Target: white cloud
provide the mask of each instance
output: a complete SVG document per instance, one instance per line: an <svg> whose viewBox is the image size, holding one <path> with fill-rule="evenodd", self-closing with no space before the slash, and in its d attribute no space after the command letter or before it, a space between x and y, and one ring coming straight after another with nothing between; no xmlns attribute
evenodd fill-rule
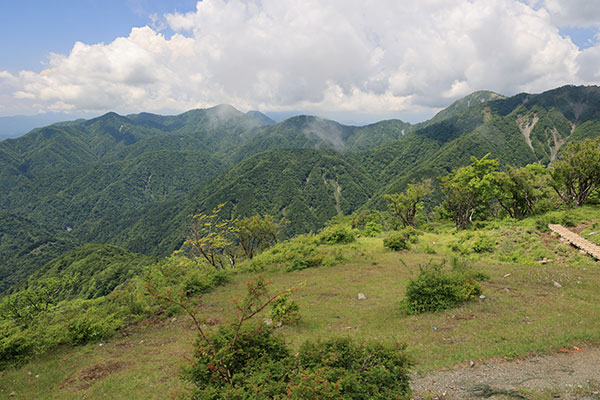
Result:
<svg viewBox="0 0 600 400"><path fill-rule="evenodd" d="M168 39L150 27L133 28L128 37L121 37L108 44L76 43L69 55L52 54L47 68L38 74L26 71L13 75L0 70L0 100L4 106L10 96L14 106L56 110L101 111L178 111L226 102L240 108L279 111L302 109L324 114L341 111L389 115L431 112L472 91L488 88L508 95L523 91L538 92L568 83L597 83L600 78L597 72L600 48L590 48L582 52L567 38L560 37L555 21L558 15L573 15L566 1L548 0L541 6L529 5L517 0L424 0L420 1L374 0L203 0L191 13L166 15L164 22L176 33Z"/></svg>
<svg viewBox="0 0 600 400"><path fill-rule="evenodd" d="M544 0L543 5L552 16L556 23L560 26L583 27L600 26L600 2L597 0Z"/></svg>

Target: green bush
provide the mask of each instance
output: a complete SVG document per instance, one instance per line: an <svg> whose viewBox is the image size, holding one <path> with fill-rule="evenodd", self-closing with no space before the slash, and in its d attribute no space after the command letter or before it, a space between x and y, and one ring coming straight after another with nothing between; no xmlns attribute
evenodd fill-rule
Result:
<svg viewBox="0 0 600 400"><path fill-rule="evenodd" d="M385 346L379 343L356 344L346 337L315 343L307 342L302 345L296 356L292 355L281 337L274 334L272 329L261 325L250 328L242 328L242 334L231 351L228 346L235 333L234 325L212 332L209 339L216 348L216 355L200 341L197 345L194 362L185 376L196 386L192 398L197 399L251 399L284 398L313 400L322 399L409 399L410 393L408 369L410 365L405 353L405 345ZM225 361L231 373L230 379L219 374L215 366Z"/></svg>
<svg viewBox="0 0 600 400"><path fill-rule="evenodd" d="M391 234L388 238L384 239L383 243L384 247L396 251L405 250L409 248L409 243L413 243L413 244L418 242L418 235L422 235L423 233L411 227L406 227Z"/></svg>
<svg viewBox="0 0 600 400"><path fill-rule="evenodd" d="M315 237L311 235L302 235L278 244L255 257L244 267L253 271L262 271L268 266L276 265L285 267L287 271L296 271L323 265L324 255L318 249Z"/></svg>
<svg viewBox="0 0 600 400"><path fill-rule="evenodd" d="M333 225L322 230L318 237L319 243L324 244L344 244L351 243L355 241L355 232L351 229L345 226L341 225Z"/></svg>
<svg viewBox="0 0 600 400"><path fill-rule="evenodd" d="M297 303L289 299L291 293L287 293L280 296L272 303L271 308L271 317L274 322L280 322L283 324L294 324L298 322L301 318L299 311L299 307Z"/></svg>
<svg viewBox="0 0 600 400"><path fill-rule="evenodd" d="M33 337L26 331L22 331L13 326L3 326L0 330L0 367L4 367L11 363L18 362L24 359L36 349L37 343L34 337Z"/></svg>
<svg viewBox="0 0 600 400"><path fill-rule="evenodd" d="M392 233L389 237L384 239L383 244L384 247L389 249L395 251L405 250L409 248L409 238L403 234L396 232L397 233Z"/></svg>
<svg viewBox="0 0 600 400"><path fill-rule="evenodd" d="M108 318L101 318L97 316L88 315L79 316L68 323L68 335L71 343L76 344L95 343L111 337L114 333L117 327L118 323Z"/></svg>
<svg viewBox="0 0 600 400"><path fill-rule="evenodd" d="M305 399L400 399L410 397L409 377L408 372L410 365L405 353L405 346L401 344L387 346L377 343L355 344L350 338L336 338L321 342L306 342L301 347L297 358L299 370L288 385L288 390L293 394L292 398Z"/></svg>
<svg viewBox="0 0 600 400"><path fill-rule="evenodd" d="M193 399L234 399L267 398L277 395L285 395L284 387L278 387L289 372L291 364L285 362L291 356L281 336L273 335L272 328L263 325L243 326L235 343L233 340L237 332L237 326L233 324L226 326L222 326L217 330L208 334L212 349L203 339L197 342L192 366L187 370L186 377L197 386L193 394ZM229 376L223 376L221 368L226 364ZM257 392L263 395L257 397ZM229 346L234 343L233 348Z"/></svg>
<svg viewBox="0 0 600 400"><path fill-rule="evenodd" d="M466 271L461 268L455 268L451 271L446 271L443 264L436 264L421 266L418 278L410 279L406 289L406 296L403 302L403 307L408 314L417 314L425 312L434 312L452 308L462 303L473 299L481 294L481 289L472 273Z"/></svg>
<svg viewBox="0 0 600 400"><path fill-rule="evenodd" d="M362 233L363 236L368 237L375 237L379 235L382 231L382 226L378 224L373 221L370 221L365 224L365 227Z"/></svg>
<svg viewBox="0 0 600 400"><path fill-rule="evenodd" d="M495 249L496 244L494 239L489 237L490 236L481 235L474 243L472 247L473 251L477 253L491 252Z"/></svg>
<svg viewBox="0 0 600 400"><path fill-rule="evenodd" d="M220 286L228 282L230 278L230 273L226 270L216 270L213 268L202 268L189 273L189 275L185 282L184 290L185 290L188 296L195 295L204 294L209 292L216 287Z"/></svg>

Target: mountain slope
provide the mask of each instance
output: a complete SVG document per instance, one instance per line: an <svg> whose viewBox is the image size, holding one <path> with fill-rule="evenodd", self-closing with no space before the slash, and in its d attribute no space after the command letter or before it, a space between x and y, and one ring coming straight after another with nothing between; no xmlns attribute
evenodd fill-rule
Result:
<svg viewBox="0 0 600 400"><path fill-rule="evenodd" d="M184 240L191 216L199 211L208 212L221 203L227 203L226 212L238 216L247 216L257 214L271 214L277 219L284 217L290 221L284 234L288 236L320 229L327 220L340 213L348 214L367 201L375 188L375 183L361 167L355 158L347 158L332 150L295 149L291 150L275 150L256 155L240 163L204 187L189 195L183 201L173 201L152 207L127 221L119 228L120 236L114 240L132 251L155 255L166 254L178 248Z"/></svg>
<svg viewBox="0 0 600 400"><path fill-rule="evenodd" d="M63 253L76 247L80 243L72 235L65 231L60 232L49 229L45 226L36 222L4 211L0 211L0 294L27 277L40 266Z"/></svg>
<svg viewBox="0 0 600 400"><path fill-rule="evenodd" d="M45 225L50 232L63 232L68 226L79 240L118 244L132 251L162 256L178 248L184 239L191 215L200 211L207 212L220 203L228 203L228 211L239 217L259 213L288 218L287 236L316 230L337 213L348 214L362 207L382 207L381 194L405 190L407 183L426 177L438 177L469 163L471 156L481 157L488 153L505 164L520 166L533 162L548 163L560 156L560 151L567 142L600 135L600 88L567 86L539 94L521 94L507 98L488 92L478 92L458 101L429 121L414 126L395 119L362 127L348 126L313 116L298 116L276 124L258 112L242 113L227 105L205 110L195 110L176 116L162 116L144 113L126 116L110 113L93 120L64 123L36 130L22 138L0 142L0 184L7 195L0 197L0 208Z"/></svg>

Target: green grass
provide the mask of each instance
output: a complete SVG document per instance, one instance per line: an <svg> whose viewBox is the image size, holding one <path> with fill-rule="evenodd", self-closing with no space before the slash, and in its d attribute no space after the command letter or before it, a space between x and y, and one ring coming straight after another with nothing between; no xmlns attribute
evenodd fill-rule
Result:
<svg viewBox="0 0 600 400"><path fill-rule="evenodd" d="M296 347L305 341L338 336L349 336L357 340L399 341L406 342L417 371L440 369L465 361L501 357L520 357L535 353L548 353L570 345L600 344L600 263L568 246L549 234L537 232L535 218L519 222L507 221L489 223L479 231L456 231L452 226L442 224L420 236L408 251L392 252L383 248L384 233L374 238L361 238L350 244L319 247L319 251L343 253L344 261L340 264L289 272L282 268L267 268L262 274L271 281L271 291L300 286L290 299L298 303L303 320L296 326L285 326L279 330L289 345ZM175 322L169 320L147 321L104 343L73 348L62 348L34 359L21 367L0 372L0 398L13 391L21 398L90 399L110 397L114 399L141 398L169 398L185 392L186 384L179 377L179 372L187 363L184 357L191 355L194 332L188 318L179 314ZM491 279L481 283L485 298L448 311L411 316L404 315L399 309L408 279L417 275L420 264L449 260L456 255L468 260L472 268L487 273ZM235 275L231 283L203 296L199 312L215 321L226 321L233 311L231 299L244 296L246 281L256 275L250 271ZM592 229L600 220L598 208L587 207L573 212L579 226L571 229ZM495 248L492 252L475 253L471 246L482 234L494 240ZM368 299L360 302L356 296L361 291ZM112 368L114 372L103 375L101 371ZM269 317L267 311L258 318Z"/></svg>

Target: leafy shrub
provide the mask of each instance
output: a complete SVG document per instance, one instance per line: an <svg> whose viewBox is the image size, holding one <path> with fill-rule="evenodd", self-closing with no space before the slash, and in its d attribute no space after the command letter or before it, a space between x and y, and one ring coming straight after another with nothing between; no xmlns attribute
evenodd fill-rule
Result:
<svg viewBox="0 0 600 400"><path fill-rule="evenodd" d="M287 271L293 271L322 266L324 261L324 256L318 249L315 237L311 235L302 235L278 244L253 258L245 267L253 271L262 271L268 266L273 265L277 265L285 267Z"/></svg>
<svg viewBox="0 0 600 400"><path fill-rule="evenodd" d="M282 338L272 334L272 328L262 325L244 326L237 333L237 325L222 326L216 331L209 334L209 338L212 348L203 340L197 340L193 364L187 372L187 378L193 382L197 387L193 398L206 399L235 398L248 398L253 385L262 386L273 385L284 377L288 371L277 363L287 358L290 354ZM221 369L225 364L230 377L222 376ZM264 374L267 370L274 382L267 382Z"/></svg>
<svg viewBox="0 0 600 400"><path fill-rule="evenodd" d="M362 233L364 237L375 237L382 232L382 226L378 224L373 221L370 221L365 224L365 227Z"/></svg>
<svg viewBox="0 0 600 400"><path fill-rule="evenodd" d="M356 345L349 339L333 339L325 342L305 343L294 356L287 347L282 337L275 335L272 327L261 324L247 325L250 319L289 291L274 296L269 293L266 282L259 276L256 280L247 282L248 293L245 299L238 303L237 321L214 330L207 330L193 317L193 313L177 300L163 297L168 303L181 305L193 319L199 334L193 361L184 376L196 386L191 397L195 399L314 399L407 399L410 394L408 369L410 364L406 357L404 345L384 346L379 343ZM278 305L289 303L286 296Z"/></svg>
<svg viewBox="0 0 600 400"><path fill-rule="evenodd" d="M481 294L481 288L471 273L460 270L460 268L454 268L453 271L447 271L443 268L445 263L420 266L420 272L417 278L410 279L406 289L406 297L403 303L403 307L408 314L416 314L433 311L434 312L452 308Z"/></svg>
<svg viewBox="0 0 600 400"><path fill-rule="evenodd" d="M319 243L324 244L345 244L350 243L355 241L355 232L351 229L343 225L334 225L326 228L322 230L318 237Z"/></svg>
<svg viewBox="0 0 600 400"><path fill-rule="evenodd" d="M392 234L387 238L384 239L383 243L384 247L389 249L395 251L405 250L409 248L409 238L401 233L396 232Z"/></svg>
<svg viewBox="0 0 600 400"><path fill-rule="evenodd" d="M32 353L37 345L35 338L32 338L28 331L22 331L13 326L4 325L0 330L0 367L3 367L12 362L24 360L23 359L27 356Z"/></svg>
<svg viewBox="0 0 600 400"><path fill-rule="evenodd" d="M410 394L408 369L410 365L405 353L405 346L401 344L387 346L377 343L355 344L348 338L335 338L321 342L306 342L301 347L297 358L298 366L298 371L288 385L288 390L293 394L291 398L306 399L379 399L408 398Z"/></svg>
<svg viewBox="0 0 600 400"><path fill-rule="evenodd" d="M417 243L418 239L417 236L423 233L411 227L405 227L405 228L391 234L388 238L384 239L383 243L384 247L396 251L405 250L409 248L409 243Z"/></svg>
<svg viewBox="0 0 600 400"><path fill-rule="evenodd" d="M118 324L114 321L96 316L88 315L83 315L70 321L68 325L68 334L70 341L74 344L81 344L98 342L111 337L114 333Z"/></svg>
<svg viewBox="0 0 600 400"><path fill-rule="evenodd" d="M291 293L287 293L280 296L272 303L271 308L271 317L273 321L277 322L281 322L283 324L293 324L298 322L301 317L299 311L299 307L297 303L289 299Z"/></svg>
<svg viewBox="0 0 600 400"><path fill-rule="evenodd" d="M472 247L473 251L477 253L492 252L494 249L496 244L494 239L489 237L490 236L481 235L474 243Z"/></svg>
<svg viewBox="0 0 600 400"><path fill-rule="evenodd" d="M287 263L286 268L287 271L297 271L309 268L313 268L321 265L323 261L323 256L316 254L308 256L297 256L293 258Z"/></svg>
<svg viewBox="0 0 600 400"><path fill-rule="evenodd" d="M373 399L408 398L410 392L408 371L410 364L406 356L404 345L385 346L379 343L355 344L349 339L341 338L315 343L307 342L302 345L296 357L291 355L280 336L274 334L271 328L260 325L250 328L242 328L243 333L231 350L227 347L234 335L233 326L221 328L209 338L217 350L217 362L212 351L199 342L196 349L194 363L187 373L187 378L197 385L192 396L197 399L261 399L265 398L320 399ZM226 361L231 373L231 380L221 376L213 366Z"/></svg>
<svg viewBox="0 0 600 400"><path fill-rule="evenodd" d="M216 270L213 268L202 268L204 269L199 269L189 274L188 278L186 279L184 289L189 296L207 293L216 287L220 286L228 282L230 278L230 273L226 270Z"/></svg>

